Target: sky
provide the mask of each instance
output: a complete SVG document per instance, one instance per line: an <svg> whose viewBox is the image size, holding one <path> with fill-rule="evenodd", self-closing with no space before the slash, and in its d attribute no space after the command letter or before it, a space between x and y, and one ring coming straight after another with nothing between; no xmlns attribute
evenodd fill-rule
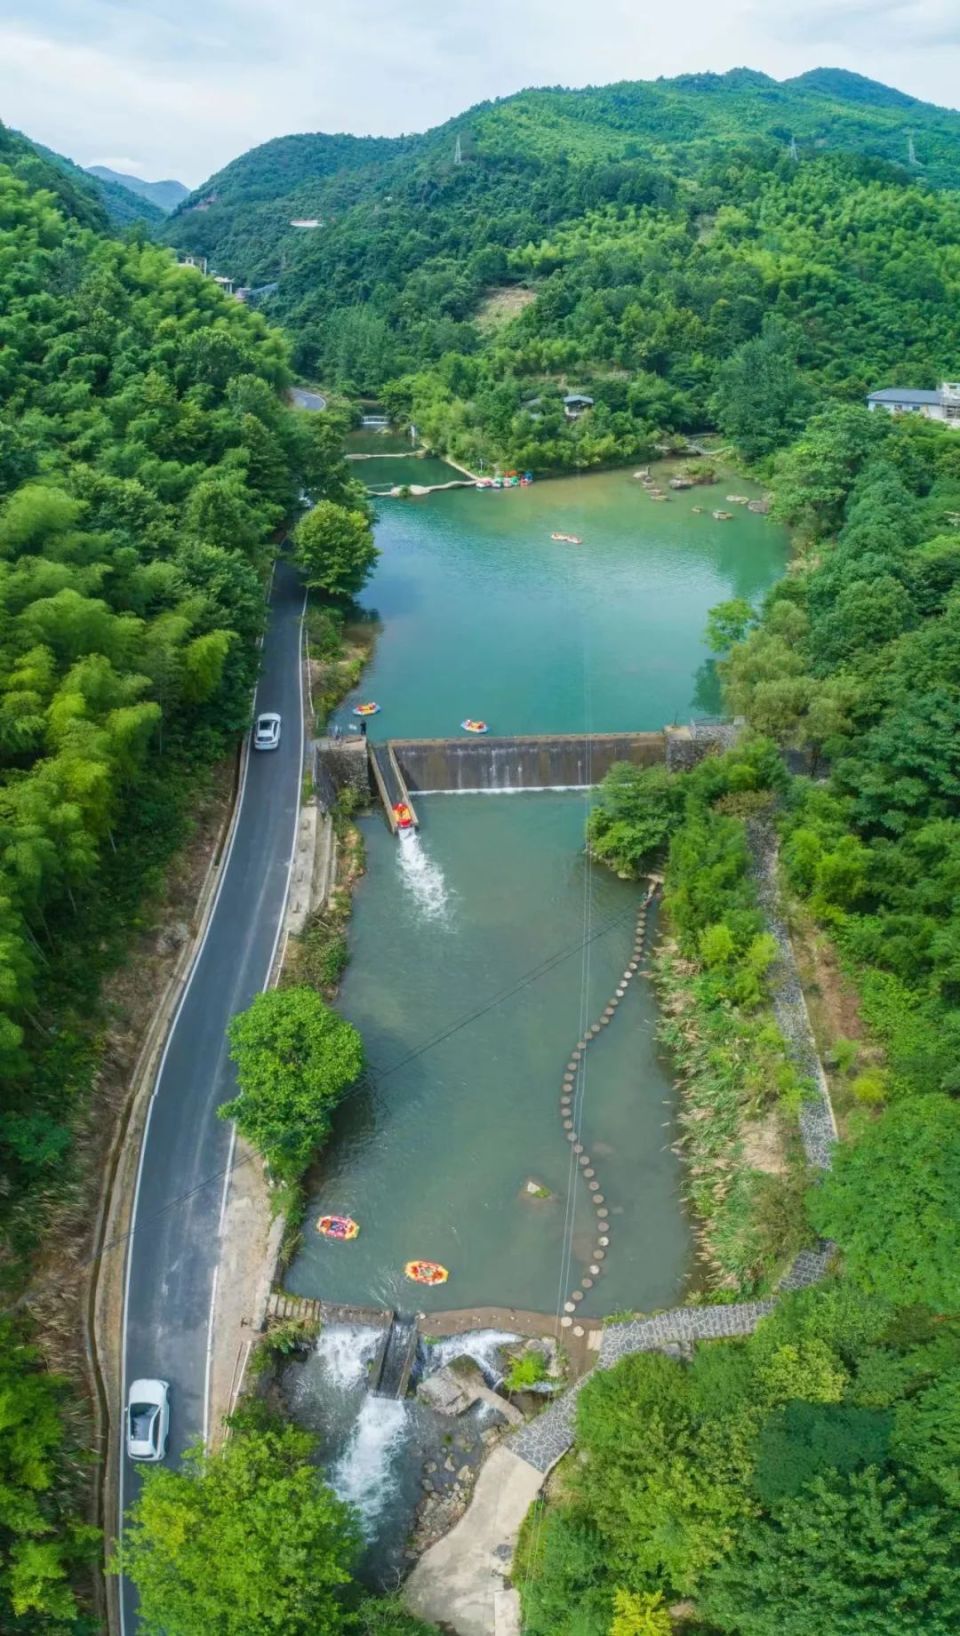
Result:
<svg viewBox="0 0 960 1636"><path fill-rule="evenodd" d="M843 66L941 105L958 106L959 0L685 0L682 6L664 6L661 0L0 0L0 120L83 164L101 163L154 180L173 177L195 187L236 155L274 136L305 130L390 135L426 129L483 100L535 85L582 85L747 65L780 79L816 66Z"/></svg>

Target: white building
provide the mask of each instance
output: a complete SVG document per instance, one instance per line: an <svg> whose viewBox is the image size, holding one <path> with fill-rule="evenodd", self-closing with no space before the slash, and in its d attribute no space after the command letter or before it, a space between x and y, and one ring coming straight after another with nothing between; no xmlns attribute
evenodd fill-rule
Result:
<svg viewBox="0 0 960 1636"><path fill-rule="evenodd" d="M871 412L882 410L892 415L907 414L917 414L929 419L946 423L952 426L960 426L960 382L943 382L937 389L887 388L871 393L866 401Z"/></svg>

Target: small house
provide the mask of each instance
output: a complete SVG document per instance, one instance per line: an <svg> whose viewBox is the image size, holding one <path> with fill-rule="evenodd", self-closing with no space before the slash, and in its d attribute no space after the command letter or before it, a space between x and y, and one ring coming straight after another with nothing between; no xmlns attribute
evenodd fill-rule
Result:
<svg viewBox="0 0 960 1636"><path fill-rule="evenodd" d="M569 419L576 419L586 410L592 408L594 404L594 398L583 394L571 393L565 396L563 400L565 416Z"/></svg>
<svg viewBox="0 0 960 1636"><path fill-rule="evenodd" d="M943 382L937 389L928 389L892 387L878 390L868 395L866 402L871 412L882 411L892 415L913 414L954 426L960 426L960 382Z"/></svg>

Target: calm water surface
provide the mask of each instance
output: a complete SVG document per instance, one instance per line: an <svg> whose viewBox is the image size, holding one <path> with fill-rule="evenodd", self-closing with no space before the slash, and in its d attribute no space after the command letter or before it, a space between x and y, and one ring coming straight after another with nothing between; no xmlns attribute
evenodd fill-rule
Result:
<svg viewBox="0 0 960 1636"><path fill-rule="evenodd" d="M341 1109L289 1285L334 1301L429 1309L508 1304L550 1313L584 1272L595 1239L585 1186L572 1175L558 1107L563 1066L585 1023L599 1017L627 960L640 889L586 863L581 846L591 794L424 797L418 841L401 847L377 816L363 820L369 870L357 889L341 1007L363 1032L371 1068L368 1080ZM730 523L714 522L708 510L724 503L725 484L652 503L627 472L491 493L461 491L381 504L378 537L383 556L365 599L385 621L375 660L360 690L383 706L371 729L381 736L452 735L465 715L483 716L498 733L648 729L717 707L702 634L709 606L734 595L757 599L784 569L787 540L775 525L736 506ZM680 1296L690 1253L674 1155L670 1082L655 1050L653 994L642 978L631 987L613 1023L590 1049L582 1133L610 1212L611 1249L582 1309L587 1314L671 1304ZM327 1244L312 1229L321 1207L355 1215L362 1233L352 1245ZM403 1263L414 1256L438 1260L452 1270L449 1285L431 1293L403 1280ZM530 1177L550 1190L547 1200L532 1200L523 1190ZM551 541L555 529L583 536L580 548Z"/></svg>
<svg viewBox="0 0 960 1636"><path fill-rule="evenodd" d="M651 502L629 471L561 480L508 491L456 490L417 499L381 501L378 540L384 555L363 600L381 614L385 627L361 690L383 707L371 730L382 737L452 735L466 716L484 718L495 733L647 730L719 708L715 688L699 674L709 656L702 639L708 609L733 595L755 600L783 572L786 537L770 520L734 506L731 522L715 522L709 510L722 505L727 484L679 493L665 503ZM582 536L579 548L550 540L555 530ZM375 466L421 467L423 462L357 462L357 471Z"/></svg>

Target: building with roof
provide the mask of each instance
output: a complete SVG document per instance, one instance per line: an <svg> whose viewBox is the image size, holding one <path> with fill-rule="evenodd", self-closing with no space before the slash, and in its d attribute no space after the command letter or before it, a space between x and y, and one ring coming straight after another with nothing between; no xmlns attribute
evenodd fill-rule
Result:
<svg viewBox="0 0 960 1636"><path fill-rule="evenodd" d="M943 382L937 389L902 388L896 387L882 389L869 394L866 401L871 413L880 410L892 415L915 414L960 428L960 382Z"/></svg>
<svg viewBox="0 0 960 1636"><path fill-rule="evenodd" d="M586 410L592 408L594 404L594 399L588 395L576 393L569 393L563 399L564 411L567 419L576 419Z"/></svg>

